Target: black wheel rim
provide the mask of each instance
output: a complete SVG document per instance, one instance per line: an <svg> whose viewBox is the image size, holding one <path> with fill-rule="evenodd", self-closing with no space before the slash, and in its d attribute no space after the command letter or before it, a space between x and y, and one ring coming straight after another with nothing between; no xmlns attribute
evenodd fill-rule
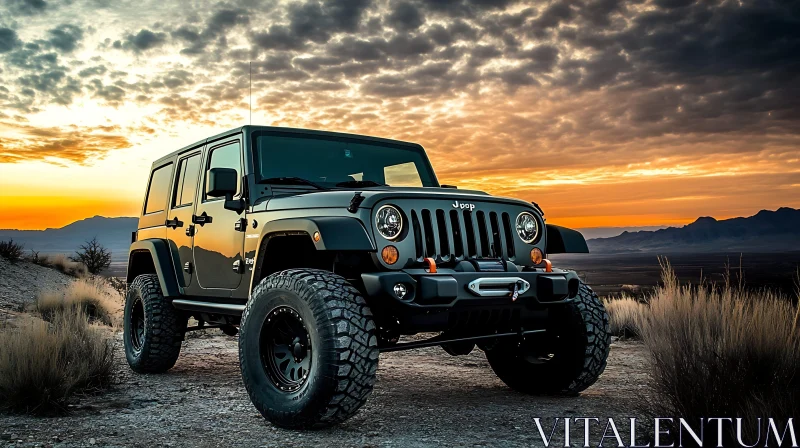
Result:
<svg viewBox="0 0 800 448"><path fill-rule="evenodd" d="M287 306L282 306L272 310L267 316L262 327L260 338L261 357L263 366L273 384L280 390L284 392L292 392L301 388L306 382L311 368L312 352L310 336L303 320L295 310Z"/></svg>
<svg viewBox="0 0 800 448"><path fill-rule="evenodd" d="M144 307L140 298L137 298L133 304L130 316L130 340L132 348L137 352L141 351L144 342L145 334L145 326Z"/></svg>

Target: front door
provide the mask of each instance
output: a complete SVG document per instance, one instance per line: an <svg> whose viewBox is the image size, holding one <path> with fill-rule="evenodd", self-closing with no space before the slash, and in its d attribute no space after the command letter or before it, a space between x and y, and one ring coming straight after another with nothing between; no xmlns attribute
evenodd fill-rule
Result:
<svg viewBox="0 0 800 448"><path fill-rule="evenodd" d="M239 182L235 198L240 198L242 193L242 151L239 139L216 144L209 149L203 169L203 177L193 218L194 223L194 247L193 252L196 275L196 280L202 289L235 289L240 284L244 270L243 252L244 232L236 229L237 222L245 215L224 208L224 198L208 197L206 193L208 171L213 168L228 168L237 170ZM205 291L209 295L221 294L219 292Z"/></svg>
<svg viewBox="0 0 800 448"><path fill-rule="evenodd" d="M183 279L182 286L186 287L191 284L194 270L193 253L193 233L192 216L200 174L201 160L200 150L184 155L179 159L168 217L166 223L167 239L173 247L173 253L177 253L179 260L177 268L179 279L182 271Z"/></svg>

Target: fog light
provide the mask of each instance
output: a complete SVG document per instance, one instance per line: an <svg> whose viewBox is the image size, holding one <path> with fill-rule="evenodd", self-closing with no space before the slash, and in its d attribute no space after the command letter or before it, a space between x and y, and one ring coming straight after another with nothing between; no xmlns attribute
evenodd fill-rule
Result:
<svg viewBox="0 0 800 448"><path fill-rule="evenodd" d="M398 283L394 285L393 289L395 294L399 299L403 299L406 295L408 291L406 286L402 283Z"/></svg>
<svg viewBox="0 0 800 448"><path fill-rule="evenodd" d="M393 246L389 245L389 246L384 247L381 253L382 258L384 262L390 265L394 264L398 261L399 255L397 248Z"/></svg>
<svg viewBox="0 0 800 448"><path fill-rule="evenodd" d="M538 248L533 248L530 253L531 259L532 262L537 265L541 263L543 259L543 255L542 251Z"/></svg>

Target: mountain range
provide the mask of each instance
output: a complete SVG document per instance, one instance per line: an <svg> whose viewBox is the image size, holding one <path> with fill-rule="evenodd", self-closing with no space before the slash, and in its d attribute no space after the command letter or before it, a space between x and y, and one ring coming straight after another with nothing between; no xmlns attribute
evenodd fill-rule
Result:
<svg viewBox="0 0 800 448"><path fill-rule="evenodd" d="M677 252L728 252L732 251L751 252L780 252L800 250L800 210L784 207L774 211L763 210L752 216L718 220L712 217L701 217L689 224L682 227L673 227L652 231L625 232L615 237L591 239L587 242L591 252L658 252L662 253Z"/></svg>
<svg viewBox="0 0 800 448"><path fill-rule="evenodd" d="M720 220L710 217L702 217L685 226L633 231L628 228L605 228L583 229L591 252L615 253L622 252L727 252L731 251L762 252L780 252L800 249L800 210L784 207L774 211L763 210L752 216ZM34 250L43 253L73 253L80 245L94 237L103 245L112 251L113 258L119 260L127 257L131 234L137 227L137 217L110 217L95 216L69 224L61 228L50 228L43 230L22 230L0 229L0 240L12 239L24 245L27 250ZM596 238L591 236L612 234L616 231L621 233L614 237Z"/></svg>
<svg viewBox="0 0 800 448"><path fill-rule="evenodd" d="M44 230L22 230L0 229L0 240L12 239L16 242L23 244L27 252L33 250L43 253L74 253L81 244L96 237L98 242L110 250L114 259L126 259L131 239L131 233L137 229L138 218L128 217L109 217L96 216L74 222L61 228L48 228Z"/></svg>

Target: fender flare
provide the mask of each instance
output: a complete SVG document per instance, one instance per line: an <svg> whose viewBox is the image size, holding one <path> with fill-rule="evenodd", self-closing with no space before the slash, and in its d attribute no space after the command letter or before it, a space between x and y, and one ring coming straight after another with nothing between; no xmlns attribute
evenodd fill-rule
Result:
<svg viewBox="0 0 800 448"><path fill-rule="evenodd" d="M163 297L175 297L181 295L181 290L179 286L175 275L173 259L170 248L164 240L158 239L145 239L147 240L136 241L130 245L128 266L126 278L129 284L133 281L131 269L132 264L135 253L147 252L150 254L162 291Z"/></svg>
<svg viewBox="0 0 800 448"><path fill-rule="evenodd" d="M272 235L282 233L305 233L310 237L317 250L328 251L369 251L373 252L377 250L361 221L355 218L345 217L314 217L310 218L290 218L280 219L267 223L262 230L259 245L259 251ZM313 241L313 236L318 231L320 235L319 241Z"/></svg>
<svg viewBox="0 0 800 448"><path fill-rule="evenodd" d="M589 249L585 239L581 233L575 230L555 225L546 224L546 252L549 256L550 254L571 253L589 253Z"/></svg>

